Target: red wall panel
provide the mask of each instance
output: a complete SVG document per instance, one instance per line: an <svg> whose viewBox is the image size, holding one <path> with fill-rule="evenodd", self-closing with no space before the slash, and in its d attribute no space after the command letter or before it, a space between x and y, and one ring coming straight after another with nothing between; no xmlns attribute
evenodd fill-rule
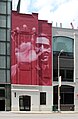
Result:
<svg viewBox="0 0 78 119"><path fill-rule="evenodd" d="M14 11L12 13L12 32L11 37L12 35L11 46L12 47L11 54L11 79L13 84L17 84L32 85L44 85L49 86L47 85L52 85L52 49L52 28L51 24L44 20L38 20L38 14L34 13L30 15L26 14L21 14Z"/></svg>

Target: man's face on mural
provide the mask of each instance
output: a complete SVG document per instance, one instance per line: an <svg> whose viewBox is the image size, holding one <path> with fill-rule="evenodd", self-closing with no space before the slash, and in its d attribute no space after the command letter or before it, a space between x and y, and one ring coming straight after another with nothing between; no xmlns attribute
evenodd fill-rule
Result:
<svg viewBox="0 0 78 119"><path fill-rule="evenodd" d="M51 50L50 47L49 39L48 39L45 37L38 37L36 40L36 45L35 50L36 48L36 53L39 54L41 53L41 55L39 55L41 61L45 63L46 62L48 61Z"/></svg>

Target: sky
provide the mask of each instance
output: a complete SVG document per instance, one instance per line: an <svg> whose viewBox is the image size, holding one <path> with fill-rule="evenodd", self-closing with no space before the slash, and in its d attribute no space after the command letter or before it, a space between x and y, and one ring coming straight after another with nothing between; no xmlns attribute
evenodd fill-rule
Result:
<svg viewBox="0 0 78 119"><path fill-rule="evenodd" d="M49 23L52 23L53 27L60 27L61 22L62 24L62 28L72 28L72 27L70 23L72 23L74 28L74 29L78 29L78 0L21 0L20 14L21 13L30 14L34 13L38 13L38 19L43 20L48 20ZM18 0L12 0L12 9L15 10L16 10L17 6Z"/></svg>

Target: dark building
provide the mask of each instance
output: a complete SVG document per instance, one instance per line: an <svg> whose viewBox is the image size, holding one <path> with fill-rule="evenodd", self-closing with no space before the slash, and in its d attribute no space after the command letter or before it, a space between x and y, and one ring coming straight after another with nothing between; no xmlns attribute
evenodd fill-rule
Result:
<svg viewBox="0 0 78 119"><path fill-rule="evenodd" d="M0 0L0 111L7 111L11 110L11 89L10 74L10 40L11 24L11 0Z"/></svg>

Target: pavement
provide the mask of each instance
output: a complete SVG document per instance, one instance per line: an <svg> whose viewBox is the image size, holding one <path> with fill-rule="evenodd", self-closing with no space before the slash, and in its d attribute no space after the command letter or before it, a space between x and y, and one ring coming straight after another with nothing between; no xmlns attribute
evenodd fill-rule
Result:
<svg viewBox="0 0 78 119"><path fill-rule="evenodd" d="M63 114L69 114L74 113L72 114L77 113L78 113L78 111L59 111L61 112L55 111L11 111L9 112L14 113L27 114L51 114L55 113L53 114L57 113L58 115L58 113Z"/></svg>
<svg viewBox="0 0 78 119"><path fill-rule="evenodd" d="M6 113L4 112L9 113L22 114L56 114L54 113L59 114L76 114L77 113L78 115L78 111L58 111L60 112L56 111L0 111L0 113Z"/></svg>
<svg viewBox="0 0 78 119"><path fill-rule="evenodd" d="M1 111L0 114L0 119L78 119L78 113L77 113L70 111L55 112L50 111L52 112L48 111Z"/></svg>

